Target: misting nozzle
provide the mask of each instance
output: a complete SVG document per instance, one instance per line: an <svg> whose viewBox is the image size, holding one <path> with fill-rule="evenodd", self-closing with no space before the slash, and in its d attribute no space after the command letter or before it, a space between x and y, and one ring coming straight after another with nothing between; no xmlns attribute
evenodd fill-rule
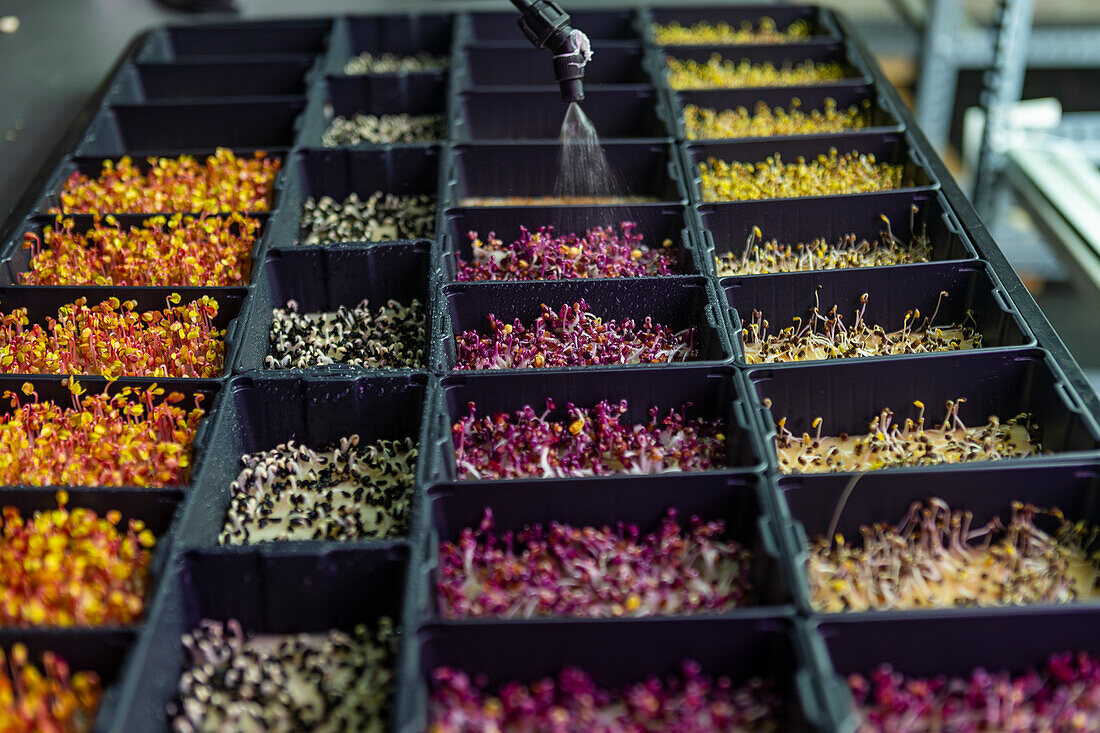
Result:
<svg viewBox="0 0 1100 733"><path fill-rule="evenodd" d="M586 66L592 55L590 41L584 33L571 27L569 15L552 0L511 0L522 13L518 23L525 36L538 48L548 48L553 54L554 75L559 83L563 102L576 102L584 99L583 82Z"/></svg>

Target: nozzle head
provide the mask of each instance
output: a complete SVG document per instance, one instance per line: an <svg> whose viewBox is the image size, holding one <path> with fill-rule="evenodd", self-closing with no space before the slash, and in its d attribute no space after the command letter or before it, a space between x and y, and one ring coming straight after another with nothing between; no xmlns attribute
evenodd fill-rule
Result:
<svg viewBox="0 0 1100 733"><path fill-rule="evenodd" d="M583 79L567 79L559 81L562 101L566 103L579 102L584 99Z"/></svg>

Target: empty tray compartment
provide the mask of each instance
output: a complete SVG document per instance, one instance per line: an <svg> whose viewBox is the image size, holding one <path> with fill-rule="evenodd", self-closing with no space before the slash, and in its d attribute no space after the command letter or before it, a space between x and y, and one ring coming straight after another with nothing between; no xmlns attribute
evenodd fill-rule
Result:
<svg viewBox="0 0 1100 733"><path fill-rule="evenodd" d="M448 184L450 206L460 206L481 205L494 205L484 199L506 199L497 205L517 205L508 199L553 198L562 147L556 143L460 144L452 148L454 166ZM664 202L684 203L686 194L673 146L658 142L635 143L609 142L601 145L619 189L612 198L624 198L623 203ZM609 186L605 192L601 187L597 195L607 197L613 189ZM553 204L553 201L539 201L537 205Z"/></svg>
<svg viewBox="0 0 1100 733"><path fill-rule="evenodd" d="M430 245L426 242L410 244L389 244L366 247L307 247L270 251L264 265L264 274L253 290L248 324L243 333L242 344L235 367L238 373L265 369L265 358L270 352L270 335L274 308L287 308L288 301L295 300L300 313L337 310L341 305L352 309L366 299L373 311L394 300L407 307L416 298L422 303L429 326L431 318L431 291L429 287ZM424 347L424 367L428 360L428 343Z"/></svg>
<svg viewBox="0 0 1100 733"><path fill-rule="evenodd" d="M224 366L219 375L194 379L215 379L229 375L239 341L238 336L243 319L239 319L247 292L245 288L134 287L94 287L80 286L68 287L0 286L0 312L7 314L18 308L25 308L30 325L39 324L44 330L48 319L57 320L59 307L85 297L89 309L113 297L123 302L132 300L136 302L135 312L160 311L176 306L168 302L169 295L180 295L179 307L208 295L217 301L218 312L211 322L212 329L225 330ZM156 380L172 386L179 380L191 381L191 378L160 377L150 374L130 377L134 379ZM79 381L95 374L78 374ZM6 376L17 376L9 371Z"/></svg>
<svg viewBox="0 0 1100 733"><path fill-rule="evenodd" d="M638 42L640 38L635 25L635 11L628 9L622 10L572 10L568 11L572 27L582 29L592 41L629 41ZM494 42L527 43L518 26L519 17L513 12L475 12L468 15L469 36L465 41Z"/></svg>
<svg viewBox="0 0 1100 733"><path fill-rule="evenodd" d="M820 416L823 435L866 435L869 423L885 408L893 410L895 424L917 416L916 400L927 406L926 426L940 422L946 401L966 398L957 414L965 425L983 425L992 414L1005 421L1026 412L1042 431L1040 438L1044 454L1095 450L1100 432L1078 396L1047 352L1037 349L1010 351L981 351L969 354L949 354L879 360L846 360L780 368L767 365L748 371L751 394L759 406L759 429L765 437L769 462L775 463L775 421L786 416L786 428L797 436L815 431L811 424ZM762 405L769 399L770 410Z"/></svg>
<svg viewBox="0 0 1100 733"><path fill-rule="evenodd" d="M789 114L795 108L808 115L815 111L824 111L829 100L835 103L836 110L841 113L854 106L860 110L858 119L863 126L838 133L811 132L806 134L845 134L856 132L900 131L903 127L892 112L887 109L882 97L869 86L856 86L792 88L682 91L673 93L676 134L679 139L735 139L739 138L691 137L685 123L684 108L689 105L721 112L743 108L755 116L758 105L763 104L772 110L780 108ZM739 137L774 137L767 134Z"/></svg>
<svg viewBox="0 0 1100 733"><path fill-rule="evenodd" d="M79 157L106 157L126 155L176 155L194 150L227 147L236 151L263 148L285 148L294 145L298 118L305 107L305 99L269 100L210 102L193 104L179 103L148 105L118 105L101 110L77 151Z"/></svg>
<svg viewBox="0 0 1100 733"><path fill-rule="evenodd" d="M451 47L454 22L453 15L415 12L397 15L352 16L335 26L332 47L329 56L333 62L332 73L343 73L344 66L350 59L364 53L368 53L377 56L388 53L400 56L409 56L426 53L438 56L449 56Z"/></svg>
<svg viewBox="0 0 1100 733"><path fill-rule="evenodd" d="M394 544L372 548L328 547L299 552L259 552L191 551L182 555L158 614L133 656L114 730L171 730L169 707L178 703L177 686L188 655L180 637L194 630L202 620L239 621L245 633L270 634L323 633L335 628L348 632L365 623L373 632L382 616L392 618L397 629L402 625L402 604L409 553L406 545Z"/></svg>
<svg viewBox="0 0 1100 733"><path fill-rule="evenodd" d="M48 250L43 233L47 230L53 230L56 225L56 216L39 215L29 217L8 243L0 256L0 285L19 285L21 274L29 273L33 255L32 250L24 246L26 233L36 235L43 250ZM260 222L250 257L243 270L243 281L236 285L223 287L201 286L204 290L212 292L246 287L251 279L256 259L260 257L265 245L264 240L268 227L268 215L251 216ZM123 214L114 216L120 229L126 233L132 228L144 229L151 216L143 214ZM73 231L84 235L95 227L95 215L69 215L64 218L74 221ZM190 287L183 283L167 283L156 287ZM92 288L96 286L86 285L79 287ZM77 287L66 282L65 286Z"/></svg>
<svg viewBox="0 0 1100 733"><path fill-rule="evenodd" d="M310 377L253 375L237 377L228 383L221 413L212 432L206 470L183 523L181 536L189 547L215 546L225 522L231 499L230 488L242 470L241 457L246 454L267 451L290 440L317 451L356 433L363 447L379 440L412 440L420 452L417 470L425 459L421 444L422 421L428 378L423 372L385 376L374 375ZM303 541L261 543L253 546L283 547L303 545Z"/></svg>
<svg viewBox="0 0 1100 733"><path fill-rule="evenodd" d="M642 238L642 244L652 249L662 248L666 241L677 249L672 274L694 274L699 272L687 240L683 206L668 204L645 204L628 206L477 207L449 209L445 211L443 274L445 280L455 280L460 260L468 263L472 257L472 241L469 235L476 234L484 242L492 232L507 245L519 239L521 227L534 231L541 227L552 227L559 234L584 233L595 227L610 227L619 232L622 222L634 222Z"/></svg>
<svg viewBox="0 0 1100 733"><path fill-rule="evenodd" d="M882 523L896 525L901 522L914 502L939 498L952 509L972 512L975 531L997 516L1007 526L1011 516L1011 502L1018 501L1044 509L1059 508L1071 524L1082 520L1092 526L1100 526L1100 505L1097 501L1100 487L1100 463L1085 462L1049 466L999 464L965 468L954 467L899 474L873 472L863 476L855 483L846 499L842 498L851 479L850 475L802 475L782 477L778 482L780 523L793 522L787 539L789 556L795 560L790 584L802 609L814 613L805 567L812 540L828 534L834 510L844 502L835 531L860 547L861 527ZM1035 524L1045 532L1054 535L1059 523L1049 516L1036 516ZM1096 604L1096 598L1085 596L1078 602ZM862 613L868 618L889 611Z"/></svg>
<svg viewBox="0 0 1100 733"><path fill-rule="evenodd" d="M842 35L829 13L822 8L809 5L739 5L735 7L711 6L651 8L648 13L650 22L656 24L677 23L686 28L701 22L715 24L726 23L738 30L744 24L750 24L754 29L759 27L762 19L767 18L773 21L777 30L784 31L794 23L799 22L806 24L810 36L795 42L819 40L823 37L838 37ZM646 38L656 44L651 27Z"/></svg>
<svg viewBox="0 0 1100 733"><path fill-rule="evenodd" d="M690 142L683 145L691 196L696 203L722 203L703 200L700 165L712 158L727 162L760 163L778 155L785 164L794 164L800 157L810 162L835 150L840 157L850 153L874 156L877 165L902 166L901 184L896 188L886 190L934 189L939 187L939 183L930 173L927 166L901 133L857 133L806 138L750 139L740 142ZM816 196L776 197L802 200L816 198ZM883 191L845 194L851 196L864 196ZM747 200L770 200L766 199L742 199Z"/></svg>
<svg viewBox="0 0 1100 733"><path fill-rule="evenodd" d="M529 404L539 414L546 409L546 399L552 399L556 406L547 419L560 421L566 418L565 406L569 401L582 408L591 408L602 400L615 402L626 399L629 407L619 420L624 426L649 422L649 409L657 407L659 416L667 416L671 410L683 411L688 419L722 420L726 444L722 470L754 470L760 467L759 450L748 427L740 376L730 367L685 366L680 367L652 367L648 369L612 368L577 373L573 370L541 369L502 373L453 373L443 378L435 408L432 443L435 459L431 475L431 481L455 481L457 472L452 427L459 419L467 416L473 402L479 417L503 412L511 416ZM614 474L607 480L633 480L628 474Z"/></svg>
<svg viewBox="0 0 1100 733"><path fill-rule="evenodd" d="M207 23L195 26L181 25L162 28L153 31L138 56L141 61L153 60L166 61L199 58L207 60L214 57L262 56L266 57L302 54L316 55L321 53L325 48L332 22L326 19L294 19L227 23Z"/></svg>
<svg viewBox="0 0 1100 733"><path fill-rule="evenodd" d="M544 304L557 314L562 306L584 301L593 315L607 321L633 319L640 327L648 316L655 325L661 325L678 332L693 327L691 342L698 353L693 359L672 363L724 362L733 358L720 307L711 288L703 278L646 278L542 281L518 284L505 282L483 283L451 283L442 292L441 320L433 340L436 349L432 364L439 371L450 371L456 367L456 337L467 331L475 331L484 336L488 333L490 313L505 324L518 320L530 329L542 313ZM582 366L576 368L591 369L600 367Z"/></svg>
<svg viewBox="0 0 1100 733"><path fill-rule="evenodd" d="M744 326L758 310L771 325L766 332L772 336L800 319L802 324L810 323L815 304L824 315L835 305L845 327L853 326L856 311L862 311L862 321L871 327L880 326L889 334L918 319L907 317L917 310L921 315L917 325L936 314L929 328L967 325L981 336L981 348L1002 348L1034 345L1033 336L993 273L981 261L935 264L869 269L865 268L742 277L721 278L720 284L731 310L731 322L734 327L733 345L739 362L744 364ZM869 296L865 308L860 305L863 294ZM805 362L777 362L768 366ZM814 330L820 333L823 327L815 326Z"/></svg>
<svg viewBox="0 0 1100 733"><path fill-rule="evenodd" d="M515 47L473 46L462 49L460 58L462 76L458 83L464 89L501 86L543 87L556 94L562 114L565 110L560 98L559 86L555 78L552 64L545 51L533 47L521 40L524 45ZM644 65L645 53L640 45L600 47L587 67L583 81L586 93L601 85L642 85L651 89L651 79ZM587 113L589 104L587 100L580 105Z"/></svg>
<svg viewBox="0 0 1100 733"><path fill-rule="evenodd" d="M825 41L811 40L806 42L766 45L708 46L665 46L647 59L654 77L660 85L678 91L713 89L765 89L769 88L813 86L834 87L871 84L874 78L857 57L850 54L844 44L838 41ZM719 86L708 86L700 82L680 87L672 87L668 75L668 60L695 61L704 65L715 55L736 65L746 63L754 65L770 64L776 68L793 67L810 61L817 65L832 63L838 64L843 77L812 82L801 81L795 84L770 84L748 85L734 83L727 87Z"/></svg>
<svg viewBox="0 0 1100 733"><path fill-rule="evenodd" d="M810 641L822 675L819 683L834 720L830 730L853 733L861 720L847 683L848 676L857 673L867 678L884 663L890 664L897 673L923 678L968 677L978 668L992 674L1005 671L1018 675L1034 670L1044 672L1050 656L1067 651L1100 654L1100 627L1096 611L1070 607L1048 608L1030 611L959 611L919 613L912 615L854 616L821 623Z"/></svg>
<svg viewBox="0 0 1100 733"><path fill-rule="evenodd" d="M297 152L291 160L288 172L286 204L279 216L279 235L271 237L273 247L288 247L299 243L303 233L300 229L303 206L307 199L319 200L327 196L340 204L353 192L363 202L376 192L401 196L431 195L438 198L440 191L440 171L442 151L438 146L415 145L368 149L343 149L309 148ZM443 207L437 207L435 238L439 237Z"/></svg>
<svg viewBox="0 0 1100 733"><path fill-rule="evenodd" d="M458 97L459 116L453 123L451 138L455 140L558 140L563 125L557 118L566 116L558 91L516 91L504 92L483 91L465 92ZM589 91L583 104L584 112L602 139L631 138L670 138L669 126L663 116L664 111L653 88Z"/></svg>
<svg viewBox="0 0 1100 733"><path fill-rule="evenodd" d="M750 236L756 245L775 240L781 245L810 244L819 238L835 246L850 236L873 244L882 242L888 230L882 217L886 217L894 236L906 246L922 235L928 244L932 261L973 259L977 256L941 193L933 191L899 191L847 196L835 196L706 203L693 206L703 235L700 251L711 271L717 273L715 259L731 253L740 256L746 252ZM763 236L762 240L753 236L754 227L759 227Z"/></svg>
<svg viewBox="0 0 1100 733"><path fill-rule="evenodd" d="M112 104L137 104L181 100L276 96L304 96L306 87L305 78L315 61L315 56L299 55L261 61L240 59L217 62L198 61L180 62L155 62L127 64L120 69L108 97Z"/></svg>

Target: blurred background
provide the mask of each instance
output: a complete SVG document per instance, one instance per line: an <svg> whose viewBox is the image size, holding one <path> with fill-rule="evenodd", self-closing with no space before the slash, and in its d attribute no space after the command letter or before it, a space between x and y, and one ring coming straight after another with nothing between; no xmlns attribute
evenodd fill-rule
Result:
<svg viewBox="0 0 1100 733"><path fill-rule="evenodd" d="M1100 171L1100 2L1093 0L826 0L821 3L847 14L916 115L920 126L973 198L989 229L1094 383L1100 385L1100 339L1094 333L1100 306ZM133 35L149 26L226 17L284 16L425 9L507 9L505 0L314 0L0 0L0 159L0 210L6 215ZM562 2L567 8L641 5L610 0L580 3ZM683 5L730 5L696 0Z"/></svg>

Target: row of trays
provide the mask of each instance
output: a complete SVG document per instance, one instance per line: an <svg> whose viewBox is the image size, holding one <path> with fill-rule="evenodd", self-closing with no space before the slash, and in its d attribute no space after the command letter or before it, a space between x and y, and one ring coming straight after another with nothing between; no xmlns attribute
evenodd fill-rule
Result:
<svg viewBox="0 0 1100 733"><path fill-rule="evenodd" d="M1002 272L980 257L955 194L893 93L877 84L873 66L828 10L771 7L577 11L572 21L595 42L583 108L600 132L611 168L632 193L658 202L626 206L463 206L467 197L544 195L557 169L557 123L563 111L546 58L520 37L513 13L429 14L181 26L153 30L119 64L87 126L9 226L0 256L0 304L26 308L33 323L79 296L135 298L141 307L159 307L170 293L213 295L222 304L215 327L227 329L226 368L215 380L157 379L209 410L196 433L194 467L187 484L166 489L70 488L70 504L143 520L158 538L144 620L127 628L0 629L0 645L58 652L75 668L98 671L108 688L95 727L113 731L166 731L186 652L179 639L205 618L238 619L249 631L281 633L347 628L390 615L402 629L391 729L426 731L429 674L441 665L483 672L491 684L541 678L575 664L610 687L673 671L685 658L699 661L708 673L774 678L782 699L781 730L851 731L855 724L844 676L889 662L911 674L967 674L975 665L1022 670L1065 648L1098 650L1094 604L954 611L821 614L813 607L805 567L809 538L826 533L840 496L850 493L836 530L855 536L861 523L896 520L914 499L936 495L981 517L1004 516L1012 499L1059 506L1069 519L1100 522L1094 498L1100 466L1100 426L1066 372L1077 367L1054 357L1009 294ZM434 599L440 544L477 525L488 505L500 529L555 521L597 526L629 521L653 530L669 507L726 523L727 535L753 551L757 604L721 615L614 620L453 621L445 619ZM29 261L23 234L52 226L59 187L74 171L97 174L105 157L211 153L215 147L265 151L284 160L273 195L252 253L246 285L221 289L16 286ZM638 477L464 481L458 479L451 429L473 400L483 412L542 405L547 397L588 406L603 398L629 400L628 422L643 422L650 405L726 421L725 451L718 471ZM269 543L239 548L217 546L242 456L293 439L316 448L353 432L365 440L410 437L419 450L409 537L390 541ZM849 489L850 474L780 475L775 454L775 418L800 435L821 418L831 431L861 432L882 405L939 404L964 395L964 421L1028 412L1043 428L1043 446L1054 455L995 464L881 471ZM603 318L651 317L674 328L697 327L701 359L683 365L455 373L455 333L484 326L486 314L531 321L543 303L559 305L582 298ZM553 224L561 232L606 223L609 209L618 220L636 220L649 243L671 239L680 249L675 277L502 283L458 282L455 262L471 253L468 233ZM848 312L868 292L867 320L896 329L910 309L932 312L946 290L943 321L959 321L969 310L985 347L979 352L751 366L742 351L741 321L757 308L781 323L804 311L815 296ZM428 304L430 348L424 369L383 372L334 367L279 373L262 370L274 308L295 299L305 311L415 297ZM703 202L697 166L711 156L729 160L813 157L833 147L904 165L903 188L885 193L724 203ZM850 233L877 240L884 214L902 240L923 226L933 247L932 264L720 278L714 257L740 250L756 226L785 243ZM303 201L378 190L439 196L433 240L296 247ZM786 105L797 96L807 110L832 97L842 106L868 100L866 129L853 134L718 142L686 140L682 106ZM675 92L664 79L664 56L705 59L715 52L756 61L840 61L850 74L838 84L812 88ZM752 21L766 14L781 26L803 18L812 39L782 46L663 48L652 41L650 22ZM449 139L437 144L320 148L321 136L333 114L446 113ZM362 51L450 55L450 71L359 78L342 74L344 61ZM14 487L0 491L0 502L25 512L56 507L53 488ZM67 403L70 391L57 377L0 377L0 390L16 391L29 380L41 398ZM88 391L116 391L153 380L81 378ZM92 226L92 216L74 216L77 232Z"/></svg>

